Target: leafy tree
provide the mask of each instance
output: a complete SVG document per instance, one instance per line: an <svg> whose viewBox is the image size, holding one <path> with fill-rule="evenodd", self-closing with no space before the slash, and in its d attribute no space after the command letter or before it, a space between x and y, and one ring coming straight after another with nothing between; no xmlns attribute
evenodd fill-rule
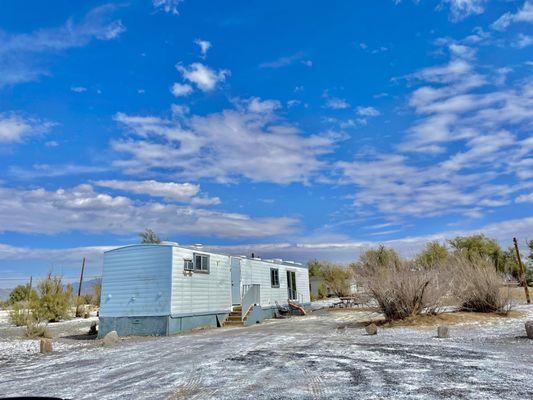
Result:
<svg viewBox="0 0 533 400"><path fill-rule="evenodd" d="M30 288L28 284L19 285L14 288L10 293L7 301L8 305L13 305L17 303L22 301L33 300L37 298L37 292L32 288L30 293Z"/></svg>
<svg viewBox="0 0 533 400"><path fill-rule="evenodd" d="M505 267L505 255L497 241L493 239L488 238L482 234L474 235L462 237L460 236L448 241L450 245L456 252L460 252L471 261L480 258L490 258L493 264L497 270L504 271Z"/></svg>
<svg viewBox="0 0 533 400"><path fill-rule="evenodd" d="M141 243L146 244L157 244L161 243L161 241L158 235L152 230L148 228L146 228L146 229L138 235L141 237Z"/></svg>
<svg viewBox="0 0 533 400"><path fill-rule="evenodd" d="M351 276L350 271L346 268L334 265L324 265L323 270L324 284L337 296L346 296L350 294Z"/></svg>
<svg viewBox="0 0 533 400"><path fill-rule="evenodd" d="M503 252L503 267L502 271L511 274L514 278L520 279L520 268L517 260L516 251L514 246L510 246L507 250Z"/></svg>
<svg viewBox="0 0 533 400"><path fill-rule="evenodd" d="M323 263L315 259L308 262L308 265L309 277L321 277L322 275L322 269Z"/></svg>
<svg viewBox="0 0 533 400"><path fill-rule="evenodd" d="M394 249L385 247L384 245L380 244L377 249L371 249L366 251L360 255L359 265L364 268L373 267L398 266L401 262L401 259Z"/></svg>
<svg viewBox="0 0 533 400"><path fill-rule="evenodd" d="M437 241L433 241L426 244L424 249L416 258L417 263L423 266L428 267L440 265L447 259L449 255L447 247Z"/></svg>

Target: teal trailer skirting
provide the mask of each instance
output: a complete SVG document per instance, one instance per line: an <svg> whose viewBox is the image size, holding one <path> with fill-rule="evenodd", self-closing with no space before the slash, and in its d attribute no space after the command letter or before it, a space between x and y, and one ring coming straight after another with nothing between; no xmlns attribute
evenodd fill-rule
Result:
<svg viewBox="0 0 533 400"><path fill-rule="evenodd" d="M119 336L163 336L187 331L199 328L215 328L223 325L223 323L228 317L228 312L215 312L210 314L175 316L150 316L128 317L99 317L99 331L98 335L100 338L112 331L116 331ZM260 323L265 319L275 318L280 316L276 307L268 307L254 306L243 323L244 327Z"/></svg>
<svg viewBox="0 0 533 400"><path fill-rule="evenodd" d="M119 336L162 336L167 334L168 320L168 316L143 316L139 317L99 317L99 329L98 336L101 337L112 331L116 331Z"/></svg>
<svg viewBox="0 0 533 400"><path fill-rule="evenodd" d="M150 316L128 317L99 317L99 330L98 337L103 337L108 333L115 330L119 336L163 336L182 332L198 328L216 327L221 325L228 317L228 313L212 314L174 317L168 316Z"/></svg>

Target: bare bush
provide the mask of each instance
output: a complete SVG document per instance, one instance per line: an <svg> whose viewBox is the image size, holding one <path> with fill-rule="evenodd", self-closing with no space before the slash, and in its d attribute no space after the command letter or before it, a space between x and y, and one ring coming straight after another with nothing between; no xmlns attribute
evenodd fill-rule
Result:
<svg viewBox="0 0 533 400"><path fill-rule="evenodd" d="M20 302L14 303L9 312L8 317L8 321L12 324L16 326L24 326L27 322L30 317L27 302Z"/></svg>
<svg viewBox="0 0 533 400"><path fill-rule="evenodd" d="M480 257L469 258L460 254L456 254L448 259L446 267L450 273L449 275L452 279L452 288L454 296L458 299L461 309L466 311L485 312L508 312L511 307L510 298L502 293L501 289L504 283L504 278L503 274L497 271L491 259Z"/></svg>
<svg viewBox="0 0 533 400"><path fill-rule="evenodd" d="M38 323L37 322L32 320L28 320L27 325L26 323L25 336L28 338L35 338L39 337L48 338L52 338L52 336L46 325Z"/></svg>
<svg viewBox="0 0 533 400"><path fill-rule="evenodd" d="M431 313L437 313L440 306L440 301L448 290L446 282L441 282L440 275L438 268L420 268L416 263L395 259L390 259L384 263L373 262L368 260L357 269L358 278L368 293L377 303L380 310L385 316L387 320L395 320L404 319L424 312Z"/></svg>

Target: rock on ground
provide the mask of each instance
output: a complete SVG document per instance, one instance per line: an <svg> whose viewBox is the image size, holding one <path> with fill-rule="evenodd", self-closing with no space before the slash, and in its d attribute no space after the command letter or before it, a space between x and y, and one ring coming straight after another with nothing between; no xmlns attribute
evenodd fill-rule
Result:
<svg viewBox="0 0 533 400"><path fill-rule="evenodd" d="M376 324L372 323L371 324L365 327L365 330L368 335L376 335L377 333L377 328Z"/></svg>
<svg viewBox="0 0 533 400"><path fill-rule="evenodd" d="M529 321L528 320L525 324L526 333L529 339L533 339L533 320Z"/></svg>
<svg viewBox="0 0 533 400"><path fill-rule="evenodd" d="M437 337L440 338L448 338L449 336L449 327L445 325L440 325L442 326L438 326L437 331Z"/></svg>
<svg viewBox="0 0 533 400"><path fill-rule="evenodd" d="M103 341L103 345L106 346L111 346L116 344L120 342L120 339L116 331L111 331L104 336Z"/></svg>

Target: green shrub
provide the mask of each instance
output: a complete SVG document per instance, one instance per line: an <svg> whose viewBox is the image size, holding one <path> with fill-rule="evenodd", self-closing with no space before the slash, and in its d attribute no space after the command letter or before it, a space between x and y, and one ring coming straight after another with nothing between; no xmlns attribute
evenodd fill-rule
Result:
<svg viewBox="0 0 533 400"><path fill-rule="evenodd" d="M22 285L18 285L10 292L9 297L7 301L8 305L14 305L14 304L22 301L35 300L38 296L36 291L32 288L30 293L30 287L26 284Z"/></svg>
<svg viewBox="0 0 533 400"><path fill-rule="evenodd" d="M72 293L72 287L70 284L64 287L61 277L49 274L48 277L38 283L38 288L40 296L37 302L36 302L34 310L37 320L46 320L50 322L56 322L62 320L71 318L71 308L73 304Z"/></svg>

